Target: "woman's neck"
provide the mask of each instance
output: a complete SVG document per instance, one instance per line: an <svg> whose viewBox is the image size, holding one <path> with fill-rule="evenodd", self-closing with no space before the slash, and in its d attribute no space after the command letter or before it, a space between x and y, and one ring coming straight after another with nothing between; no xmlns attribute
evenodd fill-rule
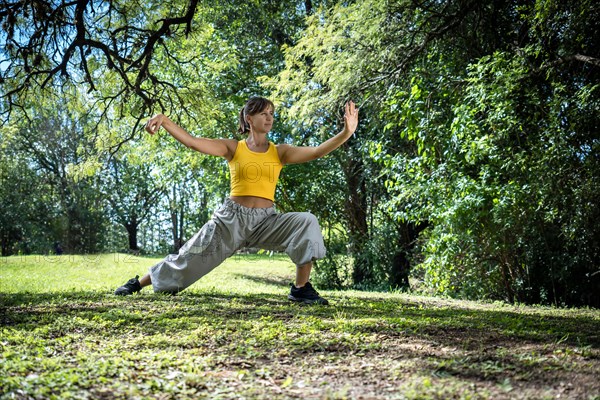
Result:
<svg viewBox="0 0 600 400"><path fill-rule="evenodd" d="M269 145L266 134L259 134L252 132L251 131L246 139L246 143L250 146L259 149L263 149Z"/></svg>

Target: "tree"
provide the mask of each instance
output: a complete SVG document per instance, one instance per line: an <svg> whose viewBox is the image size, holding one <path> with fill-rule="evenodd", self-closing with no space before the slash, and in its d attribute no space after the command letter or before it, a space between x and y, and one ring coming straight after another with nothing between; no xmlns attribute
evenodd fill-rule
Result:
<svg viewBox="0 0 600 400"><path fill-rule="evenodd" d="M186 240L190 238L210 217L208 200L210 191L214 195L219 195L219 182L215 180L213 171L206 171L207 168L213 165L210 159L188 149L183 149L182 145L171 139L166 143L162 140L153 140L156 138L148 138L150 151L155 155L151 163L157 179L165 189L161 205L161 209L167 212L170 225L171 240L170 251L176 253Z"/></svg>
<svg viewBox="0 0 600 400"><path fill-rule="evenodd" d="M5 135L0 132L0 194L0 244L1 256L8 256L19 252L27 254L34 251L46 252L50 250L53 239L51 234L48 230L49 223L48 218L53 212L48 194L48 186L39 180L38 176L25 158L11 147ZM2 130L16 129L15 127L6 127Z"/></svg>
<svg viewBox="0 0 600 400"><path fill-rule="evenodd" d="M29 114L35 117L28 123L25 119L14 129L7 129L4 136L5 146L9 147L17 160L21 160L26 166L22 172L31 179L29 184L32 191L42 187L45 192L39 198L26 201L37 200L43 209L48 210L46 215L47 233L51 233L55 241L61 242L65 250L71 252L96 252L103 247L103 234L104 226L102 219L104 212L102 198L97 196L97 183L93 177L82 177L78 180L72 173L83 161L86 152L91 151L93 144L85 136L83 132L87 122L85 117L75 117L76 111L64 104L57 104L48 99L35 99L29 102ZM30 169L36 172L34 176L27 173Z"/></svg>
<svg viewBox="0 0 600 400"><path fill-rule="evenodd" d="M154 167L148 159L148 155L141 152L135 152L134 149L128 148L126 153L123 148L119 155L111 158L107 164L108 170L103 185L106 196L115 220L126 229L128 236L128 249L133 252L139 252L138 239L138 230L140 226L150 215L156 209L160 199L165 193L165 188L153 172Z"/></svg>
<svg viewBox="0 0 600 400"><path fill-rule="evenodd" d="M208 126L215 120L222 122L251 94L261 90L257 78L263 75L270 75L281 66L281 45L292 44L305 16L313 7L313 1L287 0L283 2L268 1L260 6L246 2L218 1L202 4L195 0L148 1L141 3L129 0L108 1L98 0L82 0L58 3L46 0L5 2L0 10L0 21L3 26L0 39L5 45L0 51L3 57L0 73L0 91L3 101L0 112L7 122L15 110L23 110L28 97L41 88L71 89L72 85L88 92L94 113L99 108L102 121L123 117L134 117L130 133L112 146L111 151L117 151L121 143L134 138L142 119L157 111L177 111L177 118Z"/></svg>
<svg viewBox="0 0 600 400"><path fill-rule="evenodd" d="M598 121L598 28L600 11L594 2L485 2L465 1L433 3L368 1L340 5L315 12L302 39L286 52L286 68L275 83L283 97L293 101L292 113L307 123L322 112L322 104L338 104L347 97L359 98L370 118L358 133L364 161L370 156L380 163L379 181L371 181L362 190L378 193L377 183L384 183L386 191L368 218L376 217L378 233L392 220L407 227L428 226L420 235L415 261L424 284L436 293L560 304L600 304L594 295L600 288L598 276L600 243L596 229L583 222L595 220L598 211L588 206L600 175L594 151L598 145L597 131L592 120ZM378 248L371 228L367 248ZM373 265L374 271L388 267Z"/></svg>
<svg viewBox="0 0 600 400"><path fill-rule="evenodd" d="M50 1L37 0L32 2L5 2L0 12L0 20L3 25L2 39L6 44L2 54L6 57L0 76L0 82L6 89L2 97L6 105L2 112L9 116L13 109L21 107L24 99L38 86L42 88L70 80L76 85L84 85L98 94L97 83L107 76L118 76L118 85L112 93L100 93L99 97L107 103L123 101L132 94L138 96L141 102L141 111L147 110L156 101L161 102L162 98L156 94L167 91L174 95L176 86L161 80L150 67L155 58L157 48L163 46L165 37L189 35L192 29L192 21L199 1L146 2L142 5L126 1L82 0L58 3ZM174 17L167 14L179 14Z"/></svg>

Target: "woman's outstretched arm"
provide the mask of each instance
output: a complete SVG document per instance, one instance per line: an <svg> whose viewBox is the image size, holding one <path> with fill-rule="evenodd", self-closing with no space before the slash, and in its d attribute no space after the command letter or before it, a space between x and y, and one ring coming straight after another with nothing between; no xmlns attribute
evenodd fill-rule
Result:
<svg viewBox="0 0 600 400"><path fill-rule="evenodd" d="M358 124L358 110L353 102L349 101L345 106L344 125L344 129L335 136L329 139L318 146L295 146L284 144L278 145L279 155L282 164L288 164L301 163L314 160L323 157L339 147L349 139L354 133Z"/></svg>
<svg viewBox="0 0 600 400"><path fill-rule="evenodd" d="M177 140L186 146L202 153L210 155L224 157L229 160L233 157L237 144L236 140L230 139L211 139L198 137L194 137L163 114L156 114L145 124L145 130L151 134L155 134L162 127L168 132Z"/></svg>

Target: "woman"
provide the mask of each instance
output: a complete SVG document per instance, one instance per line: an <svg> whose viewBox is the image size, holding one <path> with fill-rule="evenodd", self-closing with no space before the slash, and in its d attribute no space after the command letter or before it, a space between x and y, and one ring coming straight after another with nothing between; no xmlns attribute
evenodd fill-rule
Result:
<svg viewBox="0 0 600 400"><path fill-rule="evenodd" d="M151 267L149 272L138 281L138 275L116 290L115 295L131 295L152 284L154 291L175 293L185 289L243 247L253 247L286 252L297 266L295 284L292 284L288 298L293 301L310 304L329 304L310 284L309 279L313 261L325 257L325 251L322 234L317 219L311 213L277 213L273 206L275 188L282 167L287 164L308 162L324 156L336 149L352 136L358 124L358 111L351 100L345 106L344 129L336 135L318 146L305 146L299 147L286 144L275 145L266 138L274 122L274 104L265 98L255 97L246 102L239 115L239 132L247 135L246 139L239 141L231 139L209 139L192 136L164 115L159 113L148 121L145 128L150 134L154 134L162 127L181 143L201 153L225 158L229 163L231 186L230 196L214 214L211 220L174 255L170 255L157 264Z"/></svg>

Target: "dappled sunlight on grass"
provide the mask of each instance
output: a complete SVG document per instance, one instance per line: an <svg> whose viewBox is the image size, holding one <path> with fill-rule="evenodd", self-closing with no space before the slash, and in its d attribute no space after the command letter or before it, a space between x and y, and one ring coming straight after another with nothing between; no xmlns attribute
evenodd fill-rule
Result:
<svg viewBox="0 0 600 400"><path fill-rule="evenodd" d="M285 299L295 268L285 257L234 257L187 290L175 296L153 293L150 289L129 297L112 296L113 287L157 260L146 258L131 258L130 263L115 260L114 255L103 255L92 266L83 258L45 264L30 258L14 259L0 264L1 287L0 386L8 396L43 398L119 397L234 398L492 398L589 398L599 394L600 340L598 336L600 317L598 310L511 306L497 303L489 304L389 293L323 291L332 306L302 307ZM73 285L82 278L89 286Z"/></svg>

